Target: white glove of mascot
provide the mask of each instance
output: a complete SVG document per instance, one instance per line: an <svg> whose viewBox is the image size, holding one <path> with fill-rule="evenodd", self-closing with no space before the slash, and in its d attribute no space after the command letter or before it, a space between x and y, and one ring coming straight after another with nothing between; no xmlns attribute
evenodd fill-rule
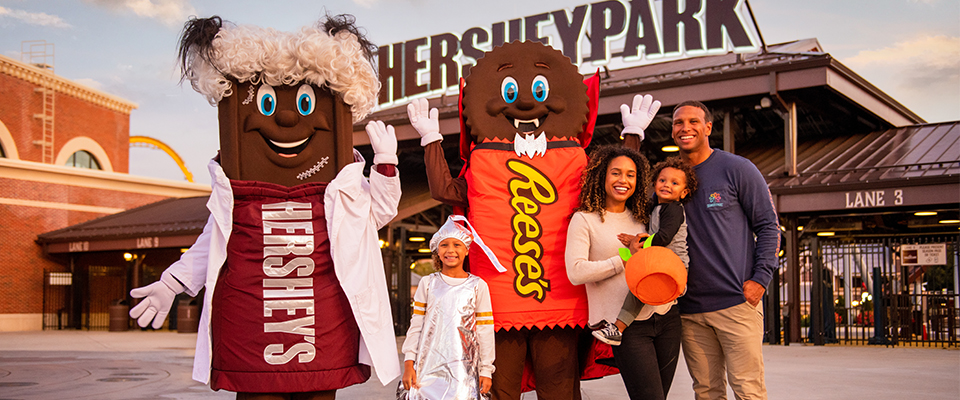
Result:
<svg viewBox="0 0 960 400"><path fill-rule="evenodd" d="M624 128L621 133L621 140L625 134L633 134L638 135L641 141L645 139L644 131L650 124L655 117L661 106L661 102L658 100L654 101L652 95L637 95L634 97L632 107L622 104L620 108Z"/></svg>

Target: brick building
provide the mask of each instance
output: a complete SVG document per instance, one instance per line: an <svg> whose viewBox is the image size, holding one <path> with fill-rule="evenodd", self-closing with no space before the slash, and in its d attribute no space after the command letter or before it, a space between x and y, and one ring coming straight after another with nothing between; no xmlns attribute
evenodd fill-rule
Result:
<svg viewBox="0 0 960 400"><path fill-rule="evenodd" d="M70 272L74 265L69 258L54 258L44 254L43 248L36 243L38 235L168 198L205 195L209 193L208 185L132 176L128 175L130 112L138 106L130 101L77 84L54 74L48 67L30 65L0 55L0 140L0 231L0 331L23 330L38 330L42 328L45 272ZM88 250L79 242L71 249L80 252ZM98 264L112 264L113 260L104 260ZM71 273L60 277L71 281Z"/></svg>

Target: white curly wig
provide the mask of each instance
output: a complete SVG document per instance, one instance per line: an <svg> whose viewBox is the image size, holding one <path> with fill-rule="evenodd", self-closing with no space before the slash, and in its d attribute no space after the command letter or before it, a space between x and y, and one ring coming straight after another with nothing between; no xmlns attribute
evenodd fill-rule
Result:
<svg viewBox="0 0 960 400"><path fill-rule="evenodd" d="M204 20L191 20L185 27L180 50L184 78L189 79L193 88L204 96L214 107L223 98L233 95L232 82L225 77L230 76L241 82L264 83L272 86L287 85L304 82L327 88L341 95L346 104L350 105L354 123L366 117L376 105L380 83L369 57L368 41L358 37L355 28L328 32L318 27L305 27L294 33L282 32L273 29L246 25L220 25L219 16ZM191 23L216 20L215 36L205 45L202 38L188 38ZM208 24L207 37L211 33Z"/></svg>

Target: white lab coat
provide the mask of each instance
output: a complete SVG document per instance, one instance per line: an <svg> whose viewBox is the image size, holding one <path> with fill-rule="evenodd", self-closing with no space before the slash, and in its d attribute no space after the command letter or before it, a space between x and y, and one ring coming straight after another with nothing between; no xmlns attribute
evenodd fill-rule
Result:
<svg viewBox="0 0 960 400"><path fill-rule="evenodd" d="M362 160L347 165L325 189L325 213L335 271L348 298L361 333L360 362L374 367L381 382L385 384L396 378L400 373L389 300L377 233L378 229L390 222L396 214L401 192L398 172L394 177L386 177L372 170L369 182L362 174L364 164ZM212 160L208 166L212 179L212 192L207 204L211 214L196 243L166 270L185 285L185 292L194 297L205 285L206 289L198 334L192 379L205 383L209 382L212 353L210 330L211 304L219 272L227 256L227 243L232 231L232 220L234 199L229 180L218 163Z"/></svg>

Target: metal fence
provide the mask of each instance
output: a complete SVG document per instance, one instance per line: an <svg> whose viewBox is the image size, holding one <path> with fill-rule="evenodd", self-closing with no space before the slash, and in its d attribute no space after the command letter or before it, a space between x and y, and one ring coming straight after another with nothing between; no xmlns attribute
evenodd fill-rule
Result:
<svg viewBox="0 0 960 400"><path fill-rule="evenodd" d="M107 330L111 323L111 307L126 298L127 277L125 268L118 266L88 266L88 287L84 312L84 327L90 330ZM124 322L128 321L124 317Z"/></svg>
<svg viewBox="0 0 960 400"><path fill-rule="evenodd" d="M42 329L63 329L70 326L70 318L71 314L69 308L73 285L73 277L71 272L55 272L44 270L43 295L43 324Z"/></svg>
<svg viewBox="0 0 960 400"><path fill-rule="evenodd" d="M960 303L958 273L958 237L951 235L934 236L838 238L811 238L801 242L799 249L801 334L804 341L816 343L869 344L929 346L957 346L960 333ZM914 265L901 260L901 245L942 244L946 249L946 265ZM770 294L782 310L786 309L788 296L785 276L786 268L780 268L779 291ZM786 324L781 315L776 315L773 321L775 330ZM779 343L782 335L768 335L772 343Z"/></svg>

